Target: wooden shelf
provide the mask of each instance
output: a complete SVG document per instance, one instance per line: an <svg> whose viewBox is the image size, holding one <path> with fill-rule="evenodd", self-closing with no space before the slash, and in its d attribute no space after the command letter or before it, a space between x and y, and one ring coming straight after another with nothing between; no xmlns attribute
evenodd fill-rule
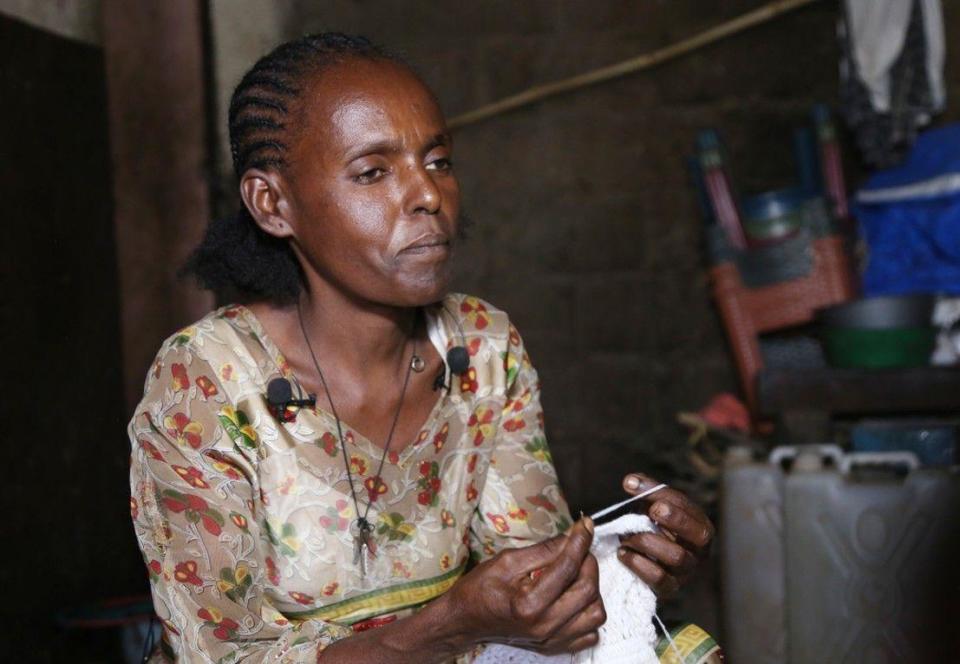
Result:
<svg viewBox="0 0 960 664"><path fill-rule="evenodd" d="M765 369L759 373L757 382L759 409L765 416L790 411L819 411L836 414L855 413L895 413L960 411L960 368L921 367L900 369Z"/></svg>

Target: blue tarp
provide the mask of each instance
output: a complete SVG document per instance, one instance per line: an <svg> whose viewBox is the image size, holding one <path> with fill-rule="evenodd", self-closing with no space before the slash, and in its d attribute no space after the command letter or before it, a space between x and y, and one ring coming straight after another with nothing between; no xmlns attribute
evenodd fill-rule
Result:
<svg viewBox="0 0 960 664"><path fill-rule="evenodd" d="M952 124L922 133L904 163L895 168L877 172L855 196L852 212L860 224L869 251L863 286L865 295L920 293L938 293L960 295L960 124Z"/></svg>

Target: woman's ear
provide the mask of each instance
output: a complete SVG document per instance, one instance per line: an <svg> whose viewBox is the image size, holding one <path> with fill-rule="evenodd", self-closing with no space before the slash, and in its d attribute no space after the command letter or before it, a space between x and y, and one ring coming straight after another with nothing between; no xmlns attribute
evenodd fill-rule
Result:
<svg viewBox="0 0 960 664"><path fill-rule="evenodd" d="M280 238L287 238L294 234L289 218L290 209L283 192L282 181L278 173L249 168L243 175L240 182L240 194L244 204L259 227L268 234Z"/></svg>

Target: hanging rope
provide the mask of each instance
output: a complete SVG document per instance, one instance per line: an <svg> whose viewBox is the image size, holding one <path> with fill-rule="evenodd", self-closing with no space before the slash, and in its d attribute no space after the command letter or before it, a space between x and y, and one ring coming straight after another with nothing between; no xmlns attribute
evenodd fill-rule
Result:
<svg viewBox="0 0 960 664"><path fill-rule="evenodd" d="M447 125L453 130L542 100L546 98L644 70L758 25L768 22L780 15L814 3L819 0L776 0L768 4L692 37L649 53L566 79L537 86L452 118Z"/></svg>

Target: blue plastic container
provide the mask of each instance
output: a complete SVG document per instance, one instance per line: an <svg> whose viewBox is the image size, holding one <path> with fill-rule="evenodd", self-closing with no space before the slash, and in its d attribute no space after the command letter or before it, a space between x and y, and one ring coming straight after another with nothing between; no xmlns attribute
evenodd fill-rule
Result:
<svg viewBox="0 0 960 664"><path fill-rule="evenodd" d="M867 420L853 427L851 431L853 451L868 452L908 451L914 453L924 466L950 466L958 463L957 446L958 424L939 421L895 421Z"/></svg>

